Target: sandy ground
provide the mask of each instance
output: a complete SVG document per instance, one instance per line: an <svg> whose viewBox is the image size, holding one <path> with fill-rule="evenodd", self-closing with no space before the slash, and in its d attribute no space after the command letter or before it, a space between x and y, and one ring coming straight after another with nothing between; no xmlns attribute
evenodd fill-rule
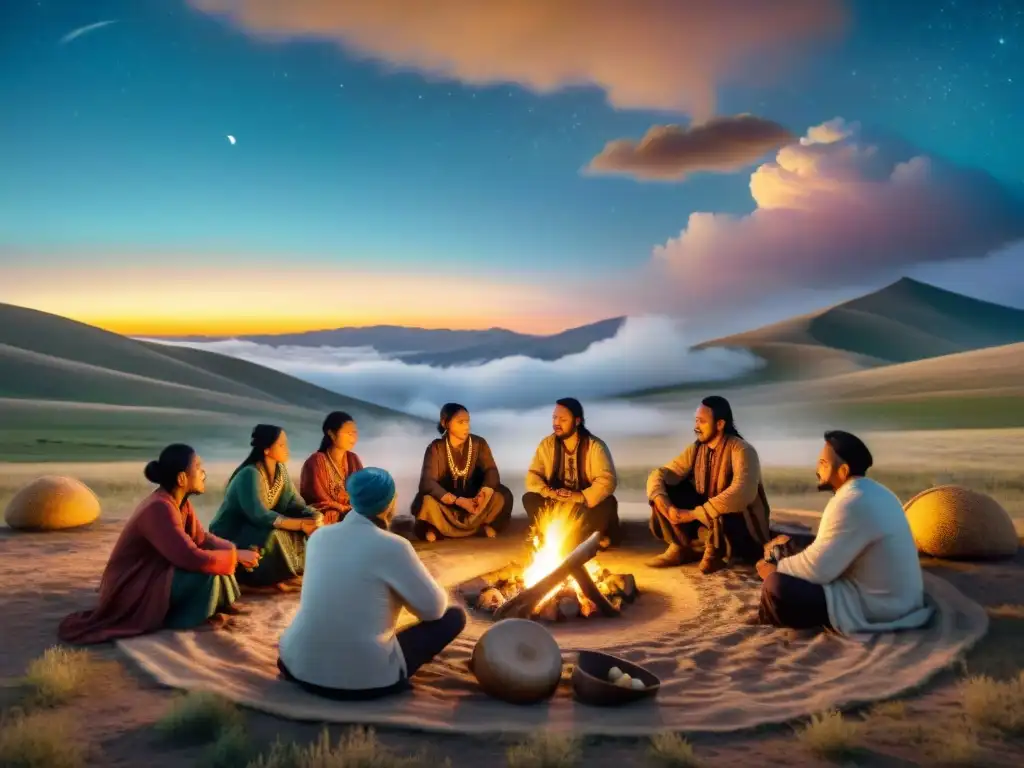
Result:
<svg viewBox="0 0 1024 768"><path fill-rule="evenodd" d="M65 614L91 605L106 557L120 529L119 522L109 521L81 531L44 534L21 534L0 530L0 604L4 621L0 674L9 684L0 688L5 706L15 703L18 692L13 683L30 661L56 642L55 627ZM88 698L70 706L79 721L79 735L94 747L92 766L176 766L194 764L200 749L169 750L155 739L152 726L165 712L172 695L137 671L111 647L99 651L113 662L104 680ZM1024 551L1012 561L992 564L948 566L930 561L925 565L955 584L962 592L989 607L1015 605L1015 610L997 610L988 637L968 656L967 669L974 674L1010 675L1024 665L1024 589L1021 585L1024 563ZM691 739L706 765L765 764L782 760L794 765L826 765L803 751L794 739L792 728L783 727L725 736L696 736ZM382 741L396 750L414 752L425 746L440 757L449 756L455 766L502 765L507 743L491 738L422 736L403 731L383 731ZM960 706L956 682L963 670L946 673L909 701L910 718L917 723L934 723L955 714ZM905 724L878 726L867 765L914 765L923 748L908 740ZM278 737L304 742L314 739L320 727L250 713L246 716L253 739L266 746ZM629 739L587 740L583 765L608 766L624 761L641 761L646 742ZM1008 766L1020 764L1022 743L986 741L985 762L976 764ZM629 546L652 547L640 528L631 529Z"/></svg>
<svg viewBox="0 0 1024 768"><path fill-rule="evenodd" d="M90 606L107 556L127 514L147 490L138 461L121 464L0 464L0 509L23 482L44 473L72 474L88 482L100 496L104 511L102 520L87 530L47 534L18 534L0 527L0 616L4 616L0 651L0 705L14 706L21 695L16 682L31 660L56 643L55 626L67 614ZM1024 549L1013 561L987 564L954 564L925 561L926 567L947 579L965 594L991 609L992 621L988 636L968 655L965 669L951 670L908 700L908 718L870 726L870 752L857 762L862 765L895 766L931 763L928 744L915 737L921 727L933 727L962 710L958 683L965 673L1009 676L1024 667ZM93 746L92 766L177 766L194 764L202 752L198 748L171 750L157 741L152 726L165 712L174 693L156 685L112 648L98 651L111 662L109 672L88 698L68 706L78 722L79 736ZM1024 429L994 432L910 433L877 438L872 444L880 465L894 472L908 472L911 484L968 474L982 482L989 472L999 474L991 491L1014 514L1024 513L1019 486L1020 467L1024 467ZM802 766L830 764L808 754L797 742L789 726L723 736L695 735L691 739L704 765L766 765L780 761ZM489 738L423 736L391 730L380 733L385 744L408 753L427 747L440 758L448 755L455 766L503 765L508 742ZM587 739L582 765L643 764L646 742L629 739ZM315 738L320 726L279 720L265 715L246 713L249 732L260 747L281 738L305 743ZM973 765L1024 765L1024 743L986 738L983 759ZM210 494L197 500L200 516L208 520L215 510L229 465L210 467ZM780 492L774 505L778 519L786 518L781 508L819 509L824 498L798 491L784 497ZM638 488L622 490L623 511L643 514L643 501ZM629 546L653 547L642 530L631 536ZM400 478L400 493L411 499L415 478ZM786 462L795 478L808 471L808 464ZM332 725L335 736L343 729Z"/></svg>

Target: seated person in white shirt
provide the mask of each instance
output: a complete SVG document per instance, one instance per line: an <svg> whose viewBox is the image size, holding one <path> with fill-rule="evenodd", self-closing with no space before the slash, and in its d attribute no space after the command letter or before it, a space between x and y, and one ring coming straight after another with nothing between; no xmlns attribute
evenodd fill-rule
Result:
<svg viewBox="0 0 1024 768"><path fill-rule="evenodd" d="M278 666L283 675L313 693L336 699L371 699L405 690L415 672L446 648L465 628L467 617L462 609L448 604L447 594L426 569L409 541L389 531L397 500L394 480L386 470L370 467L351 474L345 485L354 513L308 537L304 578L298 611L280 637ZM421 621L396 633L397 618L403 606Z"/></svg>
<svg viewBox="0 0 1024 768"><path fill-rule="evenodd" d="M786 545L787 537L776 537L765 546L765 558L756 565L763 582L759 612L760 623L799 629L830 628L844 635L917 628L928 622L933 609L925 605L922 575L917 550L900 500L884 486L865 476L874 461L868 448L858 437L844 431L827 431L817 467L818 489L835 493L824 510L815 541L801 553L779 559L777 545Z"/></svg>

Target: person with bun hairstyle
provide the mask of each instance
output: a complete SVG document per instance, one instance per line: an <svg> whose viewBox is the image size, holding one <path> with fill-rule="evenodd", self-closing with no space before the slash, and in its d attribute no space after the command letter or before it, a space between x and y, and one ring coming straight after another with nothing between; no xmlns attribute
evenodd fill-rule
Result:
<svg viewBox="0 0 1024 768"><path fill-rule="evenodd" d="M442 435L427 447L422 464L419 491L413 502L411 511L416 521L415 530L419 538L432 542L442 537L458 539L482 534L492 539L509 523L513 504L512 492L500 482L500 474L488 444L482 437L471 433L469 410L459 403L446 403L441 409L437 430Z"/></svg>
<svg viewBox="0 0 1024 768"><path fill-rule="evenodd" d="M252 432L250 453L229 479L223 502L210 524L210 530L220 537L230 540L239 548L258 547L263 554L259 564L254 570L238 570L237 577L242 586L293 591L300 588L305 559L306 538L322 525L323 516L319 511L309 506L295 488L289 476L286 464L290 456L286 432L281 427L259 423Z"/></svg>
<svg viewBox="0 0 1024 768"><path fill-rule="evenodd" d="M200 456L187 444L169 444L157 459L148 463L144 472L146 479L160 486L133 511L112 551L100 582L98 607L69 615L59 624L58 635L63 642L82 645L99 643L165 629L186 629L208 624L223 625L227 615L243 613L237 603L240 591L234 574L237 568L256 568L259 563L259 552L237 549L234 544L205 531L195 513L189 497L204 492L206 475Z"/></svg>
<svg viewBox="0 0 1024 768"><path fill-rule="evenodd" d="M323 513L325 524L338 523L351 509L351 502L346 487L347 478L364 467L360 458L353 450L358 440L358 428L352 416L342 411L333 411L325 419L322 426L323 437L319 449L304 461L300 476L300 493L307 503Z"/></svg>

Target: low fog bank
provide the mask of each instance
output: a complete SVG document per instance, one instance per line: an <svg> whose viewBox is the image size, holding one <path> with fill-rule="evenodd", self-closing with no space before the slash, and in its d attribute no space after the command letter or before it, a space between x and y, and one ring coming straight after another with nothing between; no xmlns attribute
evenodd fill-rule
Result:
<svg viewBox="0 0 1024 768"><path fill-rule="evenodd" d="M606 441L618 466L631 469L655 466L666 462L693 440L693 409L650 407L622 401L585 401L586 422L591 431ZM539 441L551 432L551 404L530 409L471 411L471 430L487 440L502 473L519 476L525 473ZM819 449L822 429L791 424L771 423L768 414L738 411L737 419L740 430L757 448L765 465L788 466L813 466ZM385 467L397 477L418 477L426 447L439 434L435 431L378 423L374 435L360 438L356 450L365 464ZM307 428L291 429L283 425L289 434L293 462L298 466L319 445L320 433ZM213 460L241 460L245 453L244 445L227 452L227 446L219 445L209 457Z"/></svg>
<svg viewBox="0 0 1024 768"><path fill-rule="evenodd" d="M698 405L680 404L680 408L651 407L618 400L584 402L588 428L608 443L617 467L635 478L637 471L645 472L670 460L694 439L692 430L693 410ZM524 491L524 476L539 441L551 432L551 404L529 409L496 409L471 412L472 431L484 437L491 447L505 483L517 497ZM356 451L367 466L383 466L395 476L403 511L417 492L418 479L426 446L439 435L434 431L378 423L375 435L360 438ZM756 446L764 466L806 467L811 474L821 445L821 429L774 422L765 410L737 409L737 423L742 434ZM217 470L211 469L211 480L220 483L247 452L246 443L233 445L196 443L196 447ZM289 428L285 423L291 448L290 468L297 483L302 462L319 445L320 433L305 426ZM623 489L618 495L623 503L643 501L639 489Z"/></svg>
<svg viewBox="0 0 1024 768"><path fill-rule="evenodd" d="M367 348L299 347L274 347L247 341L173 342L237 357L292 375L336 392L420 416L434 418L442 403L456 400L475 410L532 408L568 395L583 400L608 398L626 392L678 384L690 381L723 381L747 374L765 363L749 352L733 349L692 350L696 341L679 320L661 316L629 317L615 337L592 344L586 351L549 362L520 356L473 365L442 367L407 363Z"/></svg>

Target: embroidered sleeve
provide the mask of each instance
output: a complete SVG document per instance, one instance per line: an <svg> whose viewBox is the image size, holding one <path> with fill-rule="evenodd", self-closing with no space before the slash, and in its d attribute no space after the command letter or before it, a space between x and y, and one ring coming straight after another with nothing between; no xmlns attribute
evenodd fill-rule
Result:
<svg viewBox="0 0 1024 768"><path fill-rule="evenodd" d="M344 513L350 509L347 494L342 498L335 498L333 491L333 480L332 471L325 456L318 452L304 465L300 479L300 492L304 500L321 511L334 510Z"/></svg>

